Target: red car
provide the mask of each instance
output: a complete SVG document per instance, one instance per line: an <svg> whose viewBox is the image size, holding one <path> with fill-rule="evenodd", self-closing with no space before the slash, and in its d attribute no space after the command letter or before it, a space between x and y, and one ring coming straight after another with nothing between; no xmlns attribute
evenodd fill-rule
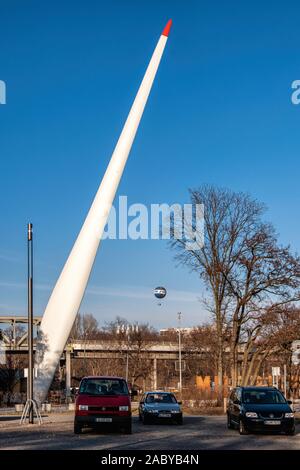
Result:
<svg viewBox="0 0 300 470"><path fill-rule="evenodd" d="M127 384L124 378L109 376L89 376L82 379L80 385L76 401L74 425L74 434L80 434L83 427L95 427L98 425L114 425L127 434L131 434L132 430L131 413L131 399Z"/></svg>

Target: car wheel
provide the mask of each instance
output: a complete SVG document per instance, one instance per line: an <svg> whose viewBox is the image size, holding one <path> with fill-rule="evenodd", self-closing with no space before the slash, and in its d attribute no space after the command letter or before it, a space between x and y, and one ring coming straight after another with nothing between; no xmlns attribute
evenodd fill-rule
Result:
<svg viewBox="0 0 300 470"><path fill-rule="evenodd" d="M248 432L241 418L239 421L239 431L240 435L244 435L248 434Z"/></svg>
<svg viewBox="0 0 300 470"><path fill-rule="evenodd" d="M130 424L132 423L128 424L125 426L124 426L122 430L123 430L124 434L132 434L132 424Z"/></svg>
<svg viewBox="0 0 300 470"><path fill-rule="evenodd" d="M149 422L149 418L144 415L142 417L142 421L144 425L149 424L150 420Z"/></svg>
<svg viewBox="0 0 300 470"><path fill-rule="evenodd" d="M183 423L183 418L178 418L180 419L176 419L178 420L176 421L178 425L182 425Z"/></svg>
<svg viewBox="0 0 300 470"><path fill-rule="evenodd" d="M287 431L286 430L285 434L288 435L292 436L295 435L295 428L292 429Z"/></svg>
<svg viewBox="0 0 300 470"><path fill-rule="evenodd" d="M234 426L231 420L229 413L227 413L227 428L230 429L234 429Z"/></svg>
<svg viewBox="0 0 300 470"><path fill-rule="evenodd" d="M74 424L74 434L81 434L82 430L82 425L75 421Z"/></svg>

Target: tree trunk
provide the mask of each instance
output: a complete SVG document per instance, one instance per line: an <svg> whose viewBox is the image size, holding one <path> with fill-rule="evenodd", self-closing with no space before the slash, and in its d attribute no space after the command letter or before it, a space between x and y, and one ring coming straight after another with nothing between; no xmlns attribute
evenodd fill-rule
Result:
<svg viewBox="0 0 300 470"><path fill-rule="evenodd" d="M258 375L260 368L264 360L265 360L269 353L269 351L267 351L261 355L257 362L252 376L250 385L255 385Z"/></svg>
<svg viewBox="0 0 300 470"><path fill-rule="evenodd" d="M244 382L241 384L244 386L246 386L250 384L251 380L251 376L255 362L257 358L259 353L258 352L254 352L256 353L253 353L244 378Z"/></svg>
<svg viewBox="0 0 300 470"><path fill-rule="evenodd" d="M237 374L238 344L238 329L236 323L233 323L232 331L232 335L230 343L230 363L231 379L231 383L232 387L236 387L237 385L237 378L238 380Z"/></svg>

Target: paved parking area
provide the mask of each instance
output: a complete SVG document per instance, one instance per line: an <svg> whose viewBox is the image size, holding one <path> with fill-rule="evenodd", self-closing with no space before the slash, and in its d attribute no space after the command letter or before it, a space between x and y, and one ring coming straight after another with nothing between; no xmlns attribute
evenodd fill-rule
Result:
<svg viewBox="0 0 300 470"><path fill-rule="evenodd" d="M78 436L73 434L73 413L61 413L45 418L43 426L33 425L20 426L18 417L0 417L0 449L34 449L38 450L77 449L91 449L100 450L106 449L135 450L139 449L148 450L230 450L240 449L249 450L289 450L300 449L300 427L298 424L296 436L274 435L263 435L259 434L242 436L236 431L226 429L226 416L185 416L183 426L165 424L151 425L144 425L138 421L137 417L133 417L133 435L126 435L115 432L91 431L86 430L83 434Z"/></svg>

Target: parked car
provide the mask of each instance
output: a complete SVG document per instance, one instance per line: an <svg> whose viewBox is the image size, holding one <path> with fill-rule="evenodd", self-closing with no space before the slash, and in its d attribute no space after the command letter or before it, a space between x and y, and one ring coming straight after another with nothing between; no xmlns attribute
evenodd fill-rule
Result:
<svg viewBox="0 0 300 470"><path fill-rule="evenodd" d="M118 377L102 376L92 376L88 377L84 377L81 381L76 401L74 424L74 433L77 434L81 433L83 427L95 427L99 425L112 425L116 426L127 434L131 434L132 430L131 405L130 395L126 381L122 378Z"/></svg>
<svg viewBox="0 0 300 470"><path fill-rule="evenodd" d="M169 420L178 424L182 424L183 422L182 411L180 406L181 402L176 399L175 395L169 392L159 391L150 391L143 394L139 407L139 419L145 424L152 422L156 422Z"/></svg>
<svg viewBox="0 0 300 470"><path fill-rule="evenodd" d="M229 400L227 410L227 424L228 428L238 428L241 434L246 434L251 431L279 431L284 432L289 435L295 434L295 425L294 414L290 406L291 402L286 400L282 393L276 387L238 387L232 390Z"/></svg>

